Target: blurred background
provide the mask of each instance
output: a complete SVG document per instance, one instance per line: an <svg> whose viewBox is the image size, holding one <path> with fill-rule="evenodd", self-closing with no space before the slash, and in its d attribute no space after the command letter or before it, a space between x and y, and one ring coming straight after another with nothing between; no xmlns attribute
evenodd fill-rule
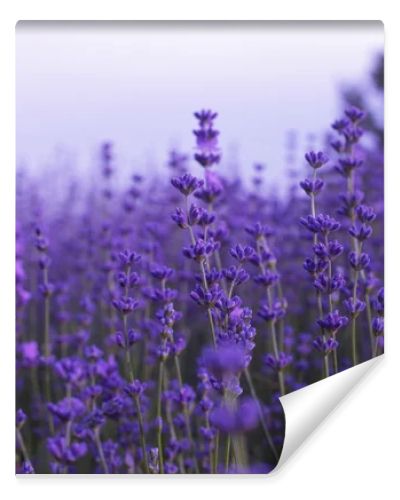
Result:
<svg viewBox="0 0 400 500"><path fill-rule="evenodd" d="M340 114L343 95L352 85L360 94L368 95L369 75L383 49L383 25L379 22L323 22L317 23L221 22L126 22L113 23L19 22L16 31L17 58L16 62L17 158L19 169L59 176L61 166L64 172L77 172L82 180L90 178L91 167L97 162L98 145L103 139L115 142L116 161L122 179L134 171L161 175L172 147L189 154L193 151L194 140L191 131L196 126L192 113L202 107L211 108L219 112L217 127L220 131L224 162L219 168L225 174L232 170L246 180L254 163L261 162L267 165L270 184L282 189L288 184L288 162L294 169L302 167L304 149L322 142L329 124ZM382 101L375 101L372 94L368 105L377 117L382 116ZM298 158L289 155L296 150L300 151Z"/></svg>

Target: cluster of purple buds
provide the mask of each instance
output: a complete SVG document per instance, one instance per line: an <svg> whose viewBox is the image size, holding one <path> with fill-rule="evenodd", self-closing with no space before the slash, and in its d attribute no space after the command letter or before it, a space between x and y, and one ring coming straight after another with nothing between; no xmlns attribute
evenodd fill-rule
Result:
<svg viewBox="0 0 400 500"><path fill-rule="evenodd" d="M324 185L324 181L322 179L316 178L315 180L311 180L307 178L303 181L299 182L301 187L307 195L311 196L311 195L315 196L320 193Z"/></svg>
<svg viewBox="0 0 400 500"><path fill-rule="evenodd" d="M330 216L325 214L320 214L315 217L311 215L309 215L300 219L301 224L305 227L311 232L315 234L320 234L326 236L333 232L337 231L341 228L340 223Z"/></svg>
<svg viewBox="0 0 400 500"><path fill-rule="evenodd" d="M108 179L112 176L114 170L112 165L113 159L112 142L104 142L101 147L101 151L100 153L102 173L105 178Z"/></svg>
<svg viewBox="0 0 400 500"><path fill-rule="evenodd" d="M318 169L325 165L329 160L328 156L324 153L323 152L319 152L310 151L310 152L305 154L305 158L311 168L316 169Z"/></svg>
<svg viewBox="0 0 400 500"><path fill-rule="evenodd" d="M204 182L188 173L186 173L179 177L175 177L171 179L171 184L185 196L188 196L203 186Z"/></svg>
<svg viewBox="0 0 400 500"><path fill-rule="evenodd" d="M87 453L87 447L86 443L82 442L74 442L69 445L65 437L59 436L61 437L49 438L47 444L48 450L53 457L57 463L55 470L61 472L59 469L59 465L65 466L73 464Z"/></svg>
<svg viewBox="0 0 400 500"><path fill-rule="evenodd" d="M332 127L337 133L340 139L331 142L332 147L339 153L350 153L353 145L357 143L363 135L363 130L358 126L365 116L365 112L353 106L345 111L345 117L335 121L332 125Z"/></svg>
<svg viewBox="0 0 400 500"><path fill-rule="evenodd" d="M283 370L291 363L293 359L292 355L284 353L285 352L280 352L277 357L271 354L267 354L264 358L264 362L266 366L278 372Z"/></svg>
<svg viewBox="0 0 400 500"><path fill-rule="evenodd" d="M126 349L133 346L135 344L139 342L142 338L142 334L138 331L133 329L129 329L127 333L127 338L125 339L124 333L120 332L116 332L113 337L116 344L123 349Z"/></svg>
<svg viewBox="0 0 400 500"><path fill-rule="evenodd" d="M199 238L196 242L188 247L184 247L182 252L184 256L190 259L194 260L198 262L202 262L209 257L214 254L214 252L220 248L220 242L216 241L211 238L206 240Z"/></svg>
<svg viewBox="0 0 400 500"><path fill-rule="evenodd" d="M194 156L195 159L202 167L207 168L215 164L219 163L221 157L218 145L218 140L219 132L213 128L215 118L217 117L217 113L213 112L210 110L203 110L194 114L199 123L199 129L193 131L196 138L197 151Z"/></svg>
<svg viewBox="0 0 400 500"><path fill-rule="evenodd" d="M259 420L259 414L256 403L253 399L248 398L240 401L240 402L237 408L231 408L228 404L224 404L213 410L210 416L210 420L213 425L223 433L234 434L236 433L247 432L257 427Z"/></svg>
<svg viewBox="0 0 400 500"><path fill-rule="evenodd" d="M318 325L320 326L322 330L326 331L333 335L336 335L340 329L347 325L349 319L345 316L341 316L338 310L334 310L333 312L329 313L323 318L317 320Z"/></svg>
<svg viewBox="0 0 400 500"><path fill-rule="evenodd" d="M350 297L350 298L344 301L344 305L347 312L349 316L353 319L358 317L364 310L366 306L366 303L358 298Z"/></svg>
<svg viewBox="0 0 400 500"><path fill-rule="evenodd" d="M275 322L280 319L284 317L286 312L287 307L287 303L284 301L277 300L270 306L267 304L263 304L258 311L258 315L266 321L268 322L272 321Z"/></svg>
<svg viewBox="0 0 400 500"><path fill-rule="evenodd" d="M382 287L378 292L375 299L372 304L375 312L378 315L372 319L372 329L373 333L376 338L375 355L377 354L379 346L380 339L384 338L383 337L384 331L384 290Z"/></svg>
<svg viewBox="0 0 400 500"><path fill-rule="evenodd" d="M325 341L323 337L319 336L313 341L313 345L316 350L320 352L325 356L331 353L337 349L339 345L339 343L335 338L331 337L326 340Z"/></svg>

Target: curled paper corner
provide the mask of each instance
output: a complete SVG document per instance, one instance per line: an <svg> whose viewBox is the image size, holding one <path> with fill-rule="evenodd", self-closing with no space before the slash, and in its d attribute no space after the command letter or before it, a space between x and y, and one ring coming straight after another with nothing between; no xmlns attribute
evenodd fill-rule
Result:
<svg viewBox="0 0 400 500"><path fill-rule="evenodd" d="M278 462L271 474L277 473L281 468L313 432L353 389L363 377L383 359L382 355L365 362L284 396L280 398L285 418L285 436L282 451Z"/></svg>

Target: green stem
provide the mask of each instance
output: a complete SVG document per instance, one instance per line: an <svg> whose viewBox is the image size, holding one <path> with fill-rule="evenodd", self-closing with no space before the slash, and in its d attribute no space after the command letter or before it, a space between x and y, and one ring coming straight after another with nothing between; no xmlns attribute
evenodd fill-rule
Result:
<svg viewBox="0 0 400 500"><path fill-rule="evenodd" d="M17 426L16 431L17 441L22 454L23 460L30 463L29 454L28 454L22 434L19 428Z"/></svg>
<svg viewBox="0 0 400 500"><path fill-rule="evenodd" d="M230 453L231 436L229 435L228 434L227 439L225 453L225 473L228 473L229 471Z"/></svg>
<svg viewBox="0 0 400 500"><path fill-rule="evenodd" d="M46 295L44 305L44 352L46 360L48 361L51 353L50 344L50 297ZM45 371L45 390L46 398L47 402L51 402L51 385L50 368L48 362L46 362ZM54 436L54 423L52 414L48 411L48 418L50 434ZM45 285L49 284L48 283L48 275L46 267L43 272L43 280Z"/></svg>
<svg viewBox="0 0 400 500"><path fill-rule="evenodd" d="M338 373L338 361L337 350L336 347L333 351L333 356L334 374ZM332 278L332 262L330 258L328 260L328 277L329 287L331 286ZM329 311L331 314L333 311L332 292L330 288L328 291ZM328 238L329 237L325 236L325 246L328 247Z"/></svg>
<svg viewBox="0 0 400 500"><path fill-rule="evenodd" d="M377 336L375 340L374 350L373 355L375 357L377 356L379 348L379 336Z"/></svg>
<svg viewBox="0 0 400 500"><path fill-rule="evenodd" d="M135 400L138 418L139 428L140 434L141 448L142 446L143 459L146 473L149 474L150 470L149 469L146 444L145 436L143 418L141 408L140 400L140 396L138 395L134 398Z"/></svg>
<svg viewBox="0 0 400 500"><path fill-rule="evenodd" d="M158 452L159 464L159 473L164 474L163 450L162 443L162 432L161 409L161 399L163 380L164 361L160 361L159 370L158 385L157 408L157 426L158 424L157 433Z"/></svg>
<svg viewBox="0 0 400 500"><path fill-rule="evenodd" d="M375 348L375 341L372 326L372 315L370 297L368 292L366 292L365 297L366 301L366 305L367 317L369 331L371 346L371 353L374 358Z"/></svg>
<svg viewBox="0 0 400 500"><path fill-rule="evenodd" d="M213 473L217 473L218 468L219 456L219 446L220 434L219 430L217 430L215 440L214 462L213 465Z"/></svg>
<svg viewBox="0 0 400 500"><path fill-rule="evenodd" d="M190 416L189 411L186 405L187 404L183 404L183 411L185 420L185 424L187 436L191 446L191 448L194 452L194 457L193 455L195 468L196 473L199 473L199 468L197 459L195 455L195 447L191 429L190 420ZM183 386L183 383L180 366L179 359L176 355L175 357L175 364L177 375L179 386L181 390Z"/></svg>
<svg viewBox="0 0 400 500"><path fill-rule="evenodd" d="M127 316L123 314L123 323L125 347L125 357L127 376L130 380L132 383L134 380L134 374L131 357L130 349L128 341L127 320Z"/></svg>
<svg viewBox="0 0 400 500"><path fill-rule="evenodd" d="M109 471L107 463L105 457L100 437L100 429L96 428L94 432L94 438L99 455L101 464L105 474L109 474Z"/></svg>
<svg viewBox="0 0 400 500"><path fill-rule="evenodd" d="M264 416L261 405L256 393L251 377L250 372L246 366L245 371L246 378L250 391L251 395L256 403L262 428L275 459L278 460L278 455L270 433L264 418Z"/></svg>
<svg viewBox="0 0 400 500"><path fill-rule="evenodd" d="M271 332L271 336L274 355L277 360L279 359L279 355L277 339L275 326L275 322L270 320ZM279 382L280 395L283 396L285 395L285 390L284 375L282 370L278 370L278 384ZM268 303L269 307L272 307L272 299L270 290L268 287L267 293L268 299Z"/></svg>

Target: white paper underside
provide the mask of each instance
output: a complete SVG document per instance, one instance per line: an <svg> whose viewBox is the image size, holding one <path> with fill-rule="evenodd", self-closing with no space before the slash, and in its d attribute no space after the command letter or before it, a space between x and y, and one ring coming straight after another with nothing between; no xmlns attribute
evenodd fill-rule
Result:
<svg viewBox="0 0 400 500"><path fill-rule="evenodd" d="M288 460L308 437L349 393L366 374L382 360L383 356L379 356L354 367L303 388L280 398L284 411L286 424L284 444L280 459L273 473L276 473Z"/></svg>

